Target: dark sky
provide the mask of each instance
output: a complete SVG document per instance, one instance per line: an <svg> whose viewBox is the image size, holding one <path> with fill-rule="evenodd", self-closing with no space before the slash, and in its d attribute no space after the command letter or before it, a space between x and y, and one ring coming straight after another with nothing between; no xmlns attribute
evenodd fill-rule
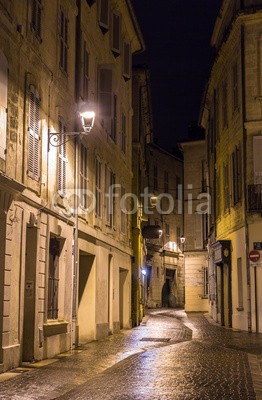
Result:
<svg viewBox="0 0 262 400"><path fill-rule="evenodd" d="M214 53L210 41L215 21L222 1L220 0L132 0L136 14L146 45L146 51L134 57L133 64L147 64L150 68L152 96L154 132L154 136L158 138L159 144L171 151L176 142L187 138L188 125L193 121L198 119L202 97L209 73Z"/></svg>

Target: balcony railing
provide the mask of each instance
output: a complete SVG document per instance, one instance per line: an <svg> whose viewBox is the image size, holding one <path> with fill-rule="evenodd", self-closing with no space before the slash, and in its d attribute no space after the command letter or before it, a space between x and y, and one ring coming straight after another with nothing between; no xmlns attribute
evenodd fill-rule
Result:
<svg viewBox="0 0 262 400"><path fill-rule="evenodd" d="M257 184L253 185L249 185L248 188L248 205L249 211L251 211L262 212L262 184Z"/></svg>

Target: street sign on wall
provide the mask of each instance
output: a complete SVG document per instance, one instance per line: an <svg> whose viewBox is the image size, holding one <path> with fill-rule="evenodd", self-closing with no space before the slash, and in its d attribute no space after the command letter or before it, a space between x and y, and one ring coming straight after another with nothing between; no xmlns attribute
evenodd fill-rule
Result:
<svg viewBox="0 0 262 400"><path fill-rule="evenodd" d="M253 262L258 262L260 258L260 254L259 251L255 250L251 250L253 251L250 251L249 256L250 261Z"/></svg>

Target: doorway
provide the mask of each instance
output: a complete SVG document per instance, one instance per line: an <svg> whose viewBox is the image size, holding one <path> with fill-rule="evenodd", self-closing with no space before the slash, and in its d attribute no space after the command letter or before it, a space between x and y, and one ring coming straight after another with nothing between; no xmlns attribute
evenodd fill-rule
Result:
<svg viewBox="0 0 262 400"><path fill-rule="evenodd" d="M94 268L95 261L95 257L96 256L81 252L79 258L79 274L78 307L78 314L79 336L79 343L84 344L90 340L95 339L95 266Z"/></svg>
<svg viewBox="0 0 262 400"><path fill-rule="evenodd" d="M22 357L22 361L30 361L34 360L34 347L35 325L35 295L36 273L37 249L37 228L27 226L26 231L26 247L25 270L25 278L24 301L24 309L23 332L23 340Z"/></svg>
<svg viewBox="0 0 262 400"><path fill-rule="evenodd" d="M112 307L113 289L113 282L112 263L112 257L111 253L108 257L108 333L111 334L112 334L113 329L112 312Z"/></svg>
<svg viewBox="0 0 262 400"><path fill-rule="evenodd" d="M124 269L120 268L119 271L119 317L120 329L122 329L128 324L127 319L128 321L128 297L129 293L127 285L127 277L128 271Z"/></svg>

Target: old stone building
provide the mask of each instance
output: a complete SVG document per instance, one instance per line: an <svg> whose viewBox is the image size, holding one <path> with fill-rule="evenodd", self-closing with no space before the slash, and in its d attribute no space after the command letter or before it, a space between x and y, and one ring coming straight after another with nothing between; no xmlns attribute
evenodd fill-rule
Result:
<svg viewBox="0 0 262 400"><path fill-rule="evenodd" d="M211 207L207 184L206 151L205 139L193 140L189 140L179 144L184 155L183 172L183 192L184 242L180 245L184 252L185 272L185 311L208 311L208 281L207 226L208 217Z"/></svg>
<svg viewBox="0 0 262 400"><path fill-rule="evenodd" d="M250 331L262 332L262 300L260 286L262 270L248 259L251 250L260 249L262 238L261 166L262 120L261 107L262 85L261 53L262 43L262 0L224 0L216 21L212 37L212 45L216 51L216 57L210 76L201 116L202 126L206 128L206 136L208 149L207 158L209 173L208 187L212 196L212 212L209 222L209 272L210 296L209 303L211 316L223 325Z"/></svg>
<svg viewBox="0 0 262 400"><path fill-rule="evenodd" d="M147 215L147 219L144 236L146 242L147 254L146 268L147 278L147 307L184 307L184 258L180 246L180 240L183 230L183 218L182 193L181 188L183 177L183 164L181 160L154 143L148 143L147 148L146 159L147 163L148 185L145 195ZM161 230L161 236L158 235L158 230Z"/></svg>
<svg viewBox="0 0 262 400"><path fill-rule="evenodd" d="M6 370L18 365L23 361L38 360L58 354L90 339L97 339L131 326L131 247L130 218L125 211L125 193L131 192L132 112L131 58L133 53L143 49L143 40L130 1L113 0L109 1L59 0L55 1L25 0L0 0L0 206L1 210L0 329L0 370ZM75 134L83 131L80 116L83 109L96 112L95 122L81 135ZM60 136L52 136L57 131Z"/></svg>

